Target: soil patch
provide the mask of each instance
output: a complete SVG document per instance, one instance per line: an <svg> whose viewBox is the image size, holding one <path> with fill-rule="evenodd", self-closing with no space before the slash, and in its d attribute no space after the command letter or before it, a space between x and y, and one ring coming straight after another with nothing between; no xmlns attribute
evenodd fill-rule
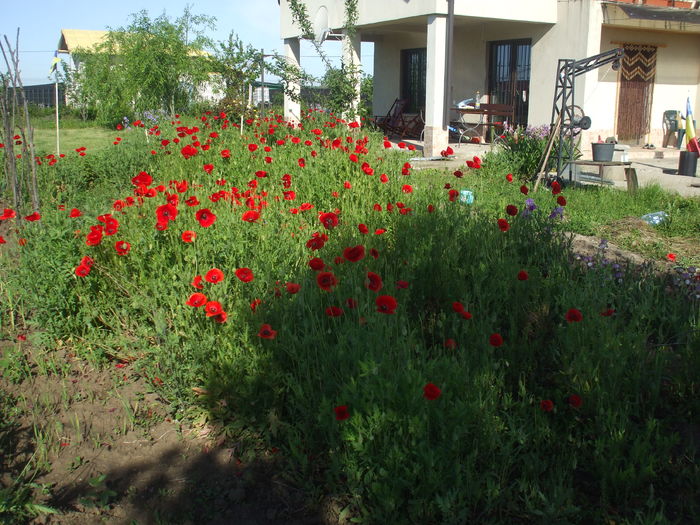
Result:
<svg viewBox="0 0 700 525"><path fill-rule="evenodd" d="M0 378L0 388L15 396L22 411L11 451L3 451L13 458L8 470L16 474L32 455L47 472L36 477L34 482L51 486L50 496L37 496L37 500L59 510L61 514L40 516L31 523L85 525L97 523L122 524L180 523L185 524L310 524L334 522L330 516L322 517L305 506L307 498L286 481L284 461L276 454L259 446L252 450L233 438L225 439L210 425L188 426L168 418L166 406L144 379L128 372L128 368L112 370L94 369L65 350L54 350L51 356L33 349L26 343L2 341L0 353L17 352L17 344L29 358L29 366L35 370L39 359L61 363L60 370L46 374L33 373L18 384Z"/></svg>

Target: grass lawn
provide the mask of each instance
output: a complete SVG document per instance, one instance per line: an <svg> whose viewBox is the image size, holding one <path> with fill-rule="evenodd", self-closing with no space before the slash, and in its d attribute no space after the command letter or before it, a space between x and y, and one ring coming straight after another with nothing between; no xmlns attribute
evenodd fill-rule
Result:
<svg viewBox="0 0 700 525"><path fill-rule="evenodd" d="M95 152L110 147L119 133L101 127L65 128L61 127L59 136L61 153L72 153L76 149L82 147L86 147L88 151ZM56 154L56 135L55 128L35 128L34 132L35 138L35 147L38 155L45 155L51 153Z"/></svg>

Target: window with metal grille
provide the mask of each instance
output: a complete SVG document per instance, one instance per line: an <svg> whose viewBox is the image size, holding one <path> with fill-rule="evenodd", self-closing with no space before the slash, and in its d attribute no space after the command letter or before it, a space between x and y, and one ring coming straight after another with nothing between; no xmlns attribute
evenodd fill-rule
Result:
<svg viewBox="0 0 700 525"><path fill-rule="evenodd" d="M408 113L417 113L425 108L426 82L426 68L427 52L426 48L401 49L401 98L408 99L408 104L405 110Z"/></svg>

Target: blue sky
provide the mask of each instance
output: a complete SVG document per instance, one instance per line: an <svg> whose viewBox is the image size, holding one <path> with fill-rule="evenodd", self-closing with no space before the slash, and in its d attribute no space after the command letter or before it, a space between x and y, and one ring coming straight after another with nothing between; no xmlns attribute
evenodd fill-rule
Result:
<svg viewBox="0 0 700 525"><path fill-rule="evenodd" d="M277 0L118 0L113 2L78 0L63 1L51 0L28 0L27 3L16 1L8 2L3 11L3 16L0 20L0 37L7 35L14 48L16 30L20 29L19 49L23 84L28 85L47 83L51 81L48 77L49 66L60 37L61 29L83 29L104 30L129 25L129 15L145 9L153 19L164 12L171 18L176 18L182 14L186 5L190 4L193 14L205 14L216 18L216 31L210 35L214 41L223 41L231 31L238 34L242 41L270 53L283 53L283 44L279 34L279 8ZM307 42L301 42L302 67L314 75L321 75L323 71L322 63L311 44ZM372 73L371 46L363 45L363 64L366 72ZM341 54L338 43L324 43L325 52L332 57ZM0 70L5 71L4 61Z"/></svg>

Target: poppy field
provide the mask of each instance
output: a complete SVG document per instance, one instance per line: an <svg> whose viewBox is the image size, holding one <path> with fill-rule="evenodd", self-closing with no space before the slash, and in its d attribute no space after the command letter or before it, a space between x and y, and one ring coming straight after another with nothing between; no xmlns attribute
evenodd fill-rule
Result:
<svg viewBox="0 0 700 525"><path fill-rule="evenodd" d="M44 346L59 340L83 360L112 370L125 381L141 376L168 402L173 417L184 420L196 413L232 429L259 432L272 454L282 458L312 503L321 494L333 496L349 521L365 523L642 523L689 522L700 512L697 425L699 410L700 332L698 328L698 271L684 267L674 274L609 259L604 240L595 255L582 262L572 251L564 219L577 213L559 184L537 191L477 157L455 173L420 172L410 161L416 152L393 146L374 131L323 112L312 111L297 125L276 117L239 123L222 114L144 123L116 130L111 146L100 153L79 148L60 157L45 155L38 160L44 203L40 214L22 216L9 207L3 211L0 259L11 270L5 278L6 318L26 319ZM459 192L477 189L472 205Z"/></svg>

